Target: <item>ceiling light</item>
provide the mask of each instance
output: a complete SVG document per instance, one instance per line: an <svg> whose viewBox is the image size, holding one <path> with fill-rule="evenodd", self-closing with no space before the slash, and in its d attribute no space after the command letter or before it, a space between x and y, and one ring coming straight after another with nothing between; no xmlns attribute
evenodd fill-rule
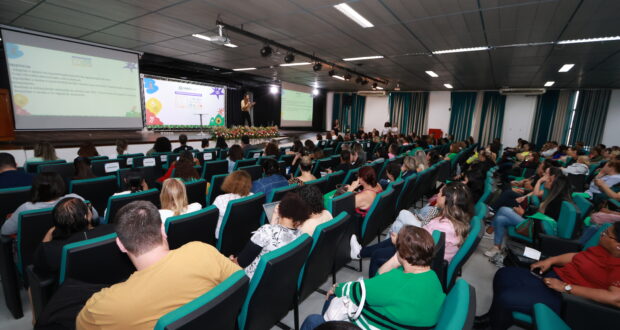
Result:
<svg viewBox="0 0 620 330"><path fill-rule="evenodd" d="M332 75L332 79L333 78L337 79L342 80L344 81L345 79L344 77L337 75Z"/></svg>
<svg viewBox="0 0 620 330"><path fill-rule="evenodd" d="M336 71L335 73L335 70L331 69L333 70L328 71L328 74L330 77L335 75Z"/></svg>
<svg viewBox="0 0 620 330"><path fill-rule="evenodd" d="M211 41L211 38L207 36L200 34L192 34L192 36L197 38L209 41Z"/></svg>
<svg viewBox="0 0 620 330"><path fill-rule="evenodd" d="M438 77L438 75L433 71L425 71L425 73L432 77Z"/></svg>
<svg viewBox="0 0 620 330"><path fill-rule="evenodd" d="M543 85L546 87L550 87L554 85L555 81L548 81Z"/></svg>
<svg viewBox="0 0 620 330"><path fill-rule="evenodd" d="M344 77L346 81L350 81L352 77L353 76L349 73L346 73L344 76Z"/></svg>
<svg viewBox="0 0 620 330"><path fill-rule="evenodd" d="M316 72L321 70L322 68L322 64L318 62L314 64L313 67L313 71L315 71Z"/></svg>
<svg viewBox="0 0 620 330"><path fill-rule="evenodd" d="M277 94L279 90L278 86L273 85L271 86L270 87L270 93L275 94Z"/></svg>
<svg viewBox="0 0 620 330"><path fill-rule="evenodd" d="M432 53L435 54L442 54L453 53L468 52L481 51L491 49L488 47L473 47L469 48L462 48L446 50L433 51Z"/></svg>
<svg viewBox="0 0 620 330"><path fill-rule="evenodd" d="M271 55L273 51L271 47L268 45L267 45L262 48L261 48L260 52L261 56L266 57L270 56Z"/></svg>
<svg viewBox="0 0 620 330"><path fill-rule="evenodd" d="M453 87L451 84L447 83L443 85L445 86L445 87L449 89L452 89Z"/></svg>
<svg viewBox="0 0 620 330"><path fill-rule="evenodd" d="M398 82L396 86L394 89L396 91L400 91L401 90L400 85Z"/></svg>
<svg viewBox="0 0 620 330"><path fill-rule="evenodd" d="M354 57L352 58L343 58L343 61L353 61L364 60L377 59L381 59L385 57L381 55L376 55L374 56Z"/></svg>
<svg viewBox="0 0 620 330"><path fill-rule="evenodd" d="M279 66L283 67L294 66L298 66L309 65L312 63L308 62L298 62L294 63L288 63L280 64Z"/></svg>
<svg viewBox="0 0 620 330"><path fill-rule="evenodd" d="M312 93L314 93L312 94L316 96L319 95L319 90L315 88L316 89L313 89Z"/></svg>
<svg viewBox="0 0 620 330"><path fill-rule="evenodd" d="M294 61L295 59L295 58L294 54L290 53L288 53L284 58L285 63L290 63Z"/></svg>
<svg viewBox="0 0 620 330"><path fill-rule="evenodd" d="M238 68L232 70L234 71L245 71L256 70L256 67L248 67L246 68Z"/></svg>
<svg viewBox="0 0 620 330"><path fill-rule="evenodd" d="M373 27L375 26L346 3L340 3L342 4L334 5L335 8L352 20L364 28L368 28Z"/></svg>
<svg viewBox="0 0 620 330"><path fill-rule="evenodd" d="M377 86L376 89L379 90L384 90L384 88L380 86Z"/></svg>
<svg viewBox="0 0 620 330"><path fill-rule="evenodd" d="M378 85L376 82L372 84L372 89L376 89Z"/></svg>
<svg viewBox="0 0 620 330"><path fill-rule="evenodd" d="M237 48L238 46L229 42L227 43L225 43L224 46L231 48Z"/></svg>
<svg viewBox="0 0 620 330"><path fill-rule="evenodd" d="M571 70L574 66L576 64L564 64L559 70L558 72L567 72Z"/></svg>
<svg viewBox="0 0 620 330"><path fill-rule="evenodd" d="M588 38L583 39L563 40L557 42L557 44L568 44L583 43L600 42L613 41L620 40L620 36L612 36L608 37Z"/></svg>

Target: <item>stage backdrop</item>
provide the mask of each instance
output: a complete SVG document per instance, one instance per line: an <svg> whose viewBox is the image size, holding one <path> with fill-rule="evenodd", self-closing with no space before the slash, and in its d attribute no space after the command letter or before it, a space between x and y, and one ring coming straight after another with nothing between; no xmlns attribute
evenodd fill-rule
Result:
<svg viewBox="0 0 620 330"><path fill-rule="evenodd" d="M218 86L168 78L149 76L144 75L142 80L145 109L145 126L152 128L159 128L169 126L174 126L180 128L200 125L200 114L202 114L202 122L204 126L225 126L226 90L225 86Z"/></svg>

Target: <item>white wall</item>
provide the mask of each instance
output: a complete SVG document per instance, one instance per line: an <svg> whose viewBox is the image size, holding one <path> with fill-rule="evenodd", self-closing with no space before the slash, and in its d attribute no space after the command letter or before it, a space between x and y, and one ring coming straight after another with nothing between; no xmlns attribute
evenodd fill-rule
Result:
<svg viewBox="0 0 620 330"><path fill-rule="evenodd" d="M603 132L602 143L607 145L608 147L616 145L620 145L620 90L613 90L611 96L606 120L605 125Z"/></svg>
<svg viewBox="0 0 620 330"><path fill-rule="evenodd" d="M428 129L441 129L445 134L448 132L450 119L451 97L451 91L431 91L429 97Z"/></svg>
<svg viewBox="0 0 620 330"><path fill-rule="evenodd" d="M388 96L383 96L379 97L371 96L372 97L367 96L366 100L364 118L363 126L365 131L367 132L377 128L380 132L383 129L385 122L389 121Z"/></svg>
<svg viewBox="0 0 620 330"><path fill-rule="evenodd" d="M504 118L501 141L504 146L515 146L519 137L528 140L530 139L536 107L537 96L509 95L506 99Z"/></svg>

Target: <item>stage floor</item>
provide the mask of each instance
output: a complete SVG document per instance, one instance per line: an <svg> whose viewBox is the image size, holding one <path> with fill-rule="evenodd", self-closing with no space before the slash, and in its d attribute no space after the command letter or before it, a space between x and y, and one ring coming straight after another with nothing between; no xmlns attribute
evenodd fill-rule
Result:
<svg viewBox="0 0 620 330"><path fill-rule="evenodd" d="M34 144L43 141L52 143L57 148L64 148L77 147L84 142L93 142L96 146L115 145L117 139L125 139L130 144L152 144L159 136L165 136L173 142L178 142L178 136L185 133L188 137L189 141L199 141L205 138L212 138L211 134L200 135L200 132L192 131L163 132L143 131L117 130L89 130L87 131L15 131L15 140L7 141L0 141L0 149L4 150L27 149L31 149ZM291 142L293 137L298 136L302 139L308 139L314 137L318 132L291 130L280 130L280 137L274 138L283 143ZM262 140L268 141L272 138Z"/></svg>

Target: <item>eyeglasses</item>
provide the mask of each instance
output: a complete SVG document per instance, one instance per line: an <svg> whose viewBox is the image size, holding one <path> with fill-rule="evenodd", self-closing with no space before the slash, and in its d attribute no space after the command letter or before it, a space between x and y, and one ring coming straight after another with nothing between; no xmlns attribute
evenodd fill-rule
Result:
<svg viewBox="0 0 620 330"><path fill-rule="evenodd" d="M611 236L611 234L606 230L602 232L601 236L605 236L613 240L618 241L616 237Z"/></svg>

